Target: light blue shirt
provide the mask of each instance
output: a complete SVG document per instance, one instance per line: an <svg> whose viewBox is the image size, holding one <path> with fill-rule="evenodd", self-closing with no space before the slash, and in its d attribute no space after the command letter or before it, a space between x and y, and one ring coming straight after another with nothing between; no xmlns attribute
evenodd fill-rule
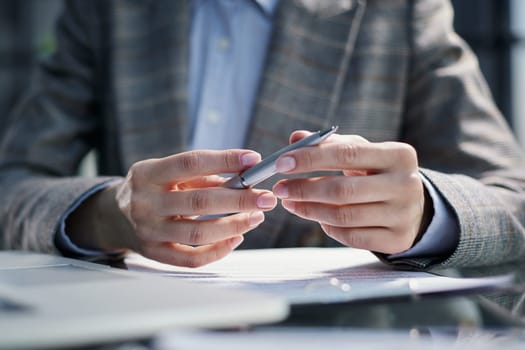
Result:
<svg viewBox="0 0 525 350"><path fill-rule="evenodd" d="M241 1L237 0L192 0L192 16L190 48L189 93L189 109L192 140L191 149L226 149L243 147L246 134L266 54L272 26L272 17L278 0Z"/></svg>
<svg viewBox="0 0 525 350"><path fill-rule="evenodd" d="M251 119L251 114L262 72L272 27L272 19L278 0L193 0L191 14L189 87L189 104L191 143L191 149L222 149L243 147L245 135ZM434 216L430 225L420 241L411 249L399 254L391 255L389 258L437 257L450 253L457 241L459 234L453 212L445 204L443 199L427 179L421 176L425 186L432 197L434 208ZM74 254L96 258L104 253L77 248L68 238L64 222L68 215L88 197L107 185L104 184L87 193L76 201L64 216L57 237L60 246L69 250Z"/></svg>

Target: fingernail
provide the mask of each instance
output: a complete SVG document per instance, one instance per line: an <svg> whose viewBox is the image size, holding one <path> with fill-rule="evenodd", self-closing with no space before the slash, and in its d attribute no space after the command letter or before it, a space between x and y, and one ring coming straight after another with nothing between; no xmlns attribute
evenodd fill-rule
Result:
<svg viewBox="0 0 525 350"><path fill-rule="evenodd" d="M243 236L235 236L230 239L230 246L232 250L237 248L243 241L244 240Z"/></svg>
<svg viewBox="0 0 525 350"><path fill-rule="evenodd" d="M296 162L294 158L289 156L287 156L280 158L276 163L276 170L279 172L286 172L292 170L296 167Z"/></svg>
<svg viewBox="0 0 525 350"><path fill-rule="evenodd" d="M261 159L261 158L260 154L253 152L249 152L251 153L246 153L242 155L241 156L241 164L246 167L254 165L258 163Z"/></svg>
<svg viewBox="0 0 525 350"><path fill-rule="evenodd" d="M262 209L266 209L273 208L276 204L277 201L273 193L265 193L263 194L258 196L256 202L257 206Z"/></svg>
<svg viewBox="0 0 525 350"><path fill-rule="evenodd" d="M275 193L277 197L282 198L288 198L289 194L288 188L286 185L282 184L278 184L274 189L274 193Z"/></svg>
<svg viewBox="0 0 525 350"><path fill-rule="evenodd" d="M264 221L264 216L263 212L259 211L255 211L257 212L252 212L249 217L249 223L250 227L255 227L257 226Z"/></svg>

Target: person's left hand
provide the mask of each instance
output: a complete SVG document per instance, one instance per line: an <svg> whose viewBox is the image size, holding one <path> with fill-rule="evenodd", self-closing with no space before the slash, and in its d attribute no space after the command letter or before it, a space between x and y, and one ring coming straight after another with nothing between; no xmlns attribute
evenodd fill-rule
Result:
<svg viewBox="0 0 525 350"><path fill-rule="evenodd" d="M305 147L282 155L277 162L277 170L282 173L293 174L317 171L343 171L342 175L325 176L313 178L280 180L272 190L282 201L282 206L290 212L303 218L319 222L326 234L345 245L381 253L392 254L407 250L414 244L419 233L425 230L431 215L430 208L425 209L425 190L418 172L418 163L416 151L408 144L396 142L372 143L359 136L334 134L325 141L314 147ZM304 131L295 131L289 141L294 142L311 134Z"/></svg>

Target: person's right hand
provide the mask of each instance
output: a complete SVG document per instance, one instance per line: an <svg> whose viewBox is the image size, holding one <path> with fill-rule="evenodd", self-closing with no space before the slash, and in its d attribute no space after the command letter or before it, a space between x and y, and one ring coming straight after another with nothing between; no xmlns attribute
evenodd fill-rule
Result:
<svg viewBox="0 0 525 350"><path fill-rule="evenodd" d="M233 190L220 187L225 179L214 174L229 173L236 173L260 161L260 154L245 150L230 150L226 151L191 151L160 159L154 159L138 162L131 167L125 180L119 187L116 196L119 208L129 221L136 232L132 248L145 256L159 261L182 266L200 266L224 257L239 245L243 240L242 235L260 224L265 219L262 210L270 210L276 206L276 197L269 191L251 189L245 190ZM200 216L228 214L232 215L199 220Z"/></svg>
<svg viewBox="0 0 525 350"><path fill-rule="evenodd" d="M251 189L242 190L219 187L226 179L214 174L237 173L257 163L261 158L259 154L249 150L235 150L219 151L203 150L182 153L159 159L151 159L138 162L131 167L126 178L112 189L103 192L112 192L113 198L127 222L127 229L107 230L106 243L101 245L106 249L131 249L149 258L162 262L180 266L197 267L217 260L228 254L242 242L244 234L259 225L264 219L263 211L272 210L278 201L271 191ZM208 215L217 215L210 218L199 218Z"/></svg>

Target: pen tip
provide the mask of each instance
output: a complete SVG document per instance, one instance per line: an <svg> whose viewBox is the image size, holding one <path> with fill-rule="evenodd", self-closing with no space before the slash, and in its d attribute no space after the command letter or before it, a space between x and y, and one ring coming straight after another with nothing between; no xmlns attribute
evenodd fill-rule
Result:
<svg viewBox="0 0 525 350"><path fill-rule="evenodd" d="M319 135L322 136L333 133L337 131L338 127L339 126L335 125L325 130L319 132Z"/></svg>

